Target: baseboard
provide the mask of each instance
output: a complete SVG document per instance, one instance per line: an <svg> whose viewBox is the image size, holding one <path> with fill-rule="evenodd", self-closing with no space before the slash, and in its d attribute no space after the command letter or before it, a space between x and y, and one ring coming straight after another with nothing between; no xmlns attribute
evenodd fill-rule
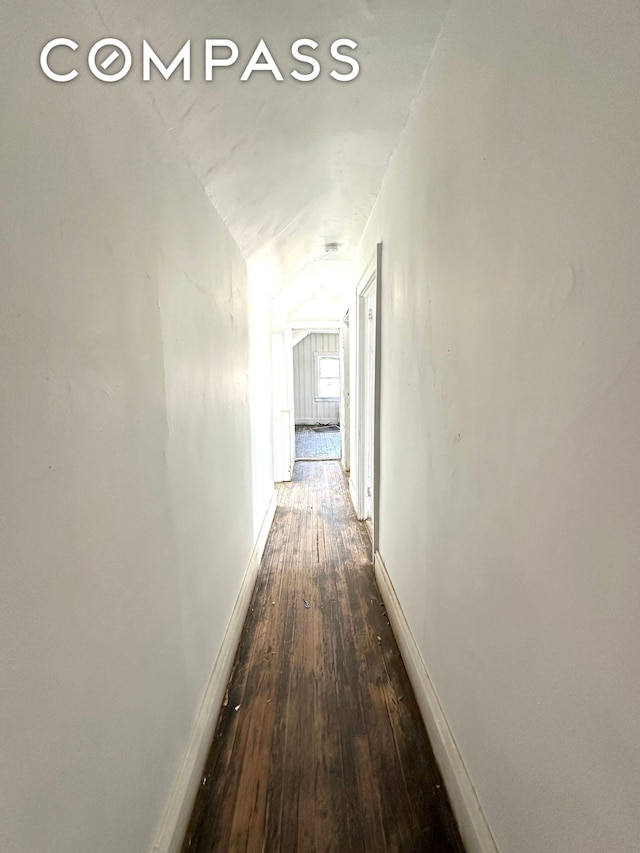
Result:
<svg viewBox="0 0 640 853"><path fill-rule="evenodd" d="M467 853L498 853L498 849L481 808L477 795L442 708L410 627L407 621L381 556L376 551L375 560L375 576L411 682L449 797Z"/></svg>
<svg viewBox="0 0 640 853"><path fill-rule="evenodd" d="M249 606L263 552L277 506L277 495L274 491L245 572L240 590L217 658L192 728L186 749L163 813L155 839L151 849L152 853L179 853L187 827L216 725Z"/></svg>

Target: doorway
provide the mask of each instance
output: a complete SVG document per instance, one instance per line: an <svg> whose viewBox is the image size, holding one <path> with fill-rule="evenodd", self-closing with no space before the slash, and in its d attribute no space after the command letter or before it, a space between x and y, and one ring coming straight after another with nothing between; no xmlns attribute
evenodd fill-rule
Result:
<svg viewBox="0 0 640 853"><path fill-rule="evenodd" d="M340 365L339 335L337 330L319 330L307 329L294 331L293 344L293 374L295 429L295 460L334 460L341 458L340 407L341 372Z"/></svg>

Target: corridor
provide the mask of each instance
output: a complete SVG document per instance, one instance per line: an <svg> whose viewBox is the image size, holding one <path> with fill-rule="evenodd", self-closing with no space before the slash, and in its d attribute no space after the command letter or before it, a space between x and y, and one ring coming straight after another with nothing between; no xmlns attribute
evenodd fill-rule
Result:
<svg viewBox="0 0 640 853"><path fill-rule="evenodd" d="M640 5L638 1L412 0L405 2L182 0L24 0L5 4L0 136L0 682L0 853L263 853L460 851L444 801L444 786L466 853L636 853L640 848L640 245ZM372 550L350 507L375 533ZM422 720L444 782L435 777Z"/></svg>
<svg viewBox="0 0 640 853"><path fill-rule="evenodd" d="M296 462L293 481L279 485L278 508L267 544L224 704L182 853L254 851L336 851L461 853L462 847L413 694L373 576L369 542L363 525L356 520L339 462Z"/></svg>

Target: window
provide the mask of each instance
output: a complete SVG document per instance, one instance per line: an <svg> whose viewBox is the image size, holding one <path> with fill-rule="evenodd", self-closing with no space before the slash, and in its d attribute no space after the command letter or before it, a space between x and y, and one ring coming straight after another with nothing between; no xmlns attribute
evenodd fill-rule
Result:
<svg viewBox="0 0 640 853"><path fill-rule="evenodd" d="M316 365L316 400L339 400L340 394L340 366L338 354L330 353L315 353Z"/></svg>

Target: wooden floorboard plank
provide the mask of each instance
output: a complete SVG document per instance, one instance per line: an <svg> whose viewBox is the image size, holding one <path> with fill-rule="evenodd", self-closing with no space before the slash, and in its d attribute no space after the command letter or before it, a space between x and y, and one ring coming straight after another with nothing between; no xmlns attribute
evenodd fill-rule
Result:
<svg viewBox="0 0 640 853"><path fill-rule="evenodd" d="M411 688L373 576L369 537L353 512L344 476L337 462L297 462L293 482L279 485L279 504L265 550L230 681L227 704L222 710L183 847L183 853L431 853L459 853L463 851Z"/></svg>

